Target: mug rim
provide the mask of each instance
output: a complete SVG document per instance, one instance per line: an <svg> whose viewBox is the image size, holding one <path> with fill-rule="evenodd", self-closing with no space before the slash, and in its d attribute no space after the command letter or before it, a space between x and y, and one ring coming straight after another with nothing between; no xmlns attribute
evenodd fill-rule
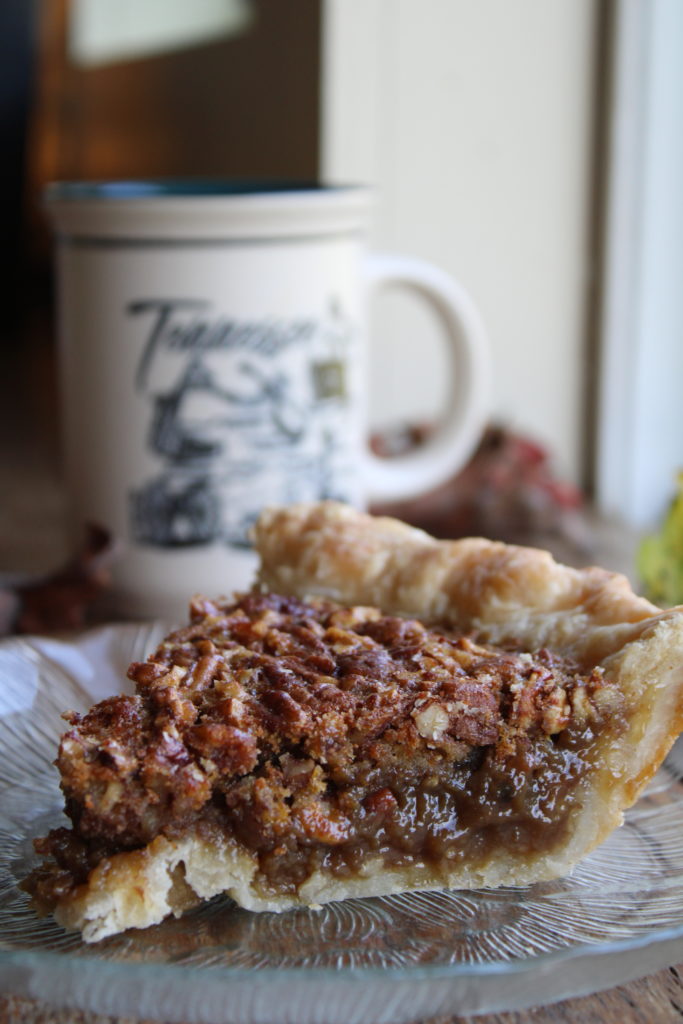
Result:
<svg viewBox="0 0 683 1024"><path fill-rule="evenodd" d="M331 195L362 190L365 186L350 184L339 184L322 182L309 179L292 179L200 177L171 177L167 178L131 178L67 180L60 180L48 183L45 189L46 202L93 200L123 200L177 198L236 197L297 194L307 193Z"/></svg>
<svg viewBox="0 0 683 1024"><path fill-rule="evenodd" d="M367 233L372 202L372 188L362 185L340 185L307 181L213 178L174 178L91 181L60 181L49 183L44 192L46 209L58 234L62 239L125 240L132 243L143 240L218 241L278 240Z"/></svg>

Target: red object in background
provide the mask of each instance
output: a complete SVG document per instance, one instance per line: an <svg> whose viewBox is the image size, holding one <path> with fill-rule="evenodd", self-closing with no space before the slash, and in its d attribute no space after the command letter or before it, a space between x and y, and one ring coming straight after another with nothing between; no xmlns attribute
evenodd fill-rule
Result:
<svg viewBox="0 0 683 1024"><path fill-rule="evenodd" d="M496 424L487 429L477 450L465 468L446 483L426 495L407 501L372 506L374 514L392 515L442 538L482 536L511 543L546 544L553 537L583 552L590 550L590 535L581 511L584 505L583 494L571 484L557 479L552 470L549 453L539 444ZM373 447L377 454L390 457L422 443L430 434L431 426L417 425L373 438Z"/></svg>
<svg viewBox="0 0 683 1024"><path fill-rule="evenodd" d="M108 531L97 525L89 524L86 530L86 537L82 548L70 562L54 574L9 588L0 589L0 635L11 633L40 633L83 628L86 623L93 604L110 583L110 569L118 548Z"/></svg>

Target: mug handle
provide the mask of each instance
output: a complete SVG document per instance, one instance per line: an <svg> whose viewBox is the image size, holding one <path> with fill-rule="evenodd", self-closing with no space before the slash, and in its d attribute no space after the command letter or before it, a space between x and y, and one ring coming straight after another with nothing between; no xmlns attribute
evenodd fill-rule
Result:
<svg viewBox="0 0 683 1024"><path fill-rule="evenodd" d="M446 272L425 261L391 254L373 253L366 257L365 276L369 293L390 283L408 287L422 296L437 310L444 328L443 335L450 350L454 381L446 414L432 437L414 452L390 458L378 457L368 450L365 456L365 473L369 500L374 501L394 501L416 496L444 482L465 464L481 436L489 409L490 375L488 341L481 317L467 292Z"/></svg>

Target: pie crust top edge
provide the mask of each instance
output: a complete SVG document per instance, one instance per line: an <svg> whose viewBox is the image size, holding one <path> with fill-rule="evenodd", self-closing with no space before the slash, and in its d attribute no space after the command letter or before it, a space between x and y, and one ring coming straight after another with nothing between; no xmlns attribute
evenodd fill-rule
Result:
<svg viewBox="0 0 683 1024"><path fill-rule="evenodd" d="M597 567L575 569L556 562L548 551L476 538L451 541L436 540L423 531L388 517L374 517L342 504L330 501L266 509L254 528L254 541L260 557L259 584L275 592L298 595L323 595L345 604L363 604L378 607L386 613L415 617L426 623L477 631L489 642L517 641L522 646L548 646L567 655L595 663L642 634L657 621L683 622L683 607L662 611L633 591L627 577Z"/></svg>

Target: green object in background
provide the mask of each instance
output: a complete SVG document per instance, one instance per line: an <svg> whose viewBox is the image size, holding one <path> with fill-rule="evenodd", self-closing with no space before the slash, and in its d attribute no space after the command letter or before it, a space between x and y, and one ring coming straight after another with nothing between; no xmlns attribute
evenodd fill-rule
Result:
<svg viewBox="0 0 683 1024"><path fill-rule="evenodd" d="M672 502L660 531L656 534L645 538L640 546L637 557L637 569L649 599L658 605L665 607L683 603L683 472L679 472L677 479L677 493Z"/></svg>

